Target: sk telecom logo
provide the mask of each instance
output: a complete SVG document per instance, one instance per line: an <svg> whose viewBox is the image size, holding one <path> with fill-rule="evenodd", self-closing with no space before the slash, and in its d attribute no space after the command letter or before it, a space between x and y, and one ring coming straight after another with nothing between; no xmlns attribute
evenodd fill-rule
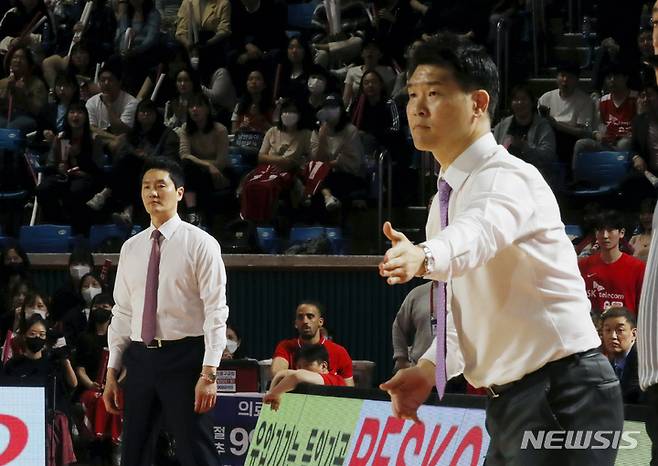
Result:
<svg viewBox="0 0 658 466"><path fill-rule="evenodd" d="M5 427L9 432L9 441L4 451L0 451L0 466L3 466L9 464L21 454L27 444L28 436L28 429L25 423L20 419L10 415L0 414L0 426Z"/></svg>

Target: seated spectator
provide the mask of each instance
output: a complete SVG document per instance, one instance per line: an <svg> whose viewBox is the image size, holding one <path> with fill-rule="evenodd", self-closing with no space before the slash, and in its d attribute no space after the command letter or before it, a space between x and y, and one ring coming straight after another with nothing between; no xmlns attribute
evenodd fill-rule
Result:
<svg viewBox="0 0 658 466"><path fill-rule="evenodd" d="M406 47L411 44L418 34L417 24L421 16L411 7L411 2L404 0L375 0L373 4L375 12L374 19L375 36L377 41L387 53L400 67L404 66Z"/></svg>
<svg viewBox="0 0 658 466"><path fill-rule="evenodd" d="M639 220L638 233L631 238L630 243L634 250L633 256L645 262L646 263L648 257L652 234L652 224L653 214L656 204L656 199L644 199L640 205Z"/></svg>
<svg viewBox="0 0 658 466"><path fill-rule="evenodd" d="M176 76L182 70L192 70L190 55L183 45L177 42L171 42L163 51L158 64L150 67L147 75L136 97L139 102L148 98L154 101L158 108L164 108L167 102L175 99L177 95L176 82ZM157 83L161 78L162 82L155 93Z"/></svg>
<svg viewBox="0 0 658 466"><path fill-rule="evenodd" d="M24 315L24 305L26 297L31 291L31 284L26 281L18 281L8 291L6 301L2 304L4 309L0 318L0 341L2 341L2 353L0 362L0 366L5 364L13 355L17 345L14 341L20 330L21 319Z"/></svg>
<svg viewBox="0 0 658 466"><path fill-rule="evenodd" d="M364 158L363 149L357 128L349 122L346 112L341 100L336 96L328 96L317 116L321 126L311 134L311 162L309 162L305 195L307 204L312 203L312 196L322 200L321 205L328 211L336 211L348 196L362 187L363 183L361 172ZM325 166L318 170L311 169L320 161Z"/></svg>
<svg viewBox="0 0 658 466"><path fill-rule="evenodd" d="M235 325L227 322L226 335L227 341L226 346L222 355L222 360L235 360L247 358L245 348L240 333Z"/></svg>
<svg viewBox="0 0 658 466"><path fill-rule="evenodd" d="M329 354L329 366L340 376L344 379L346 385L354 386L352 370L352 361L346 349L331 340L321 337L320 330L324 324L324 314L320 304L311 302L303 302L296 308L294 325L298 333L298 337L284 340L278 343L274 352L271 370L274 377L280 372L289 369L297 369L295 356L301 347L308 345L323 345Z"/></svg>
<svg viewBox="0 0 658 466"><path fill-rule="evenodd" d="M346 386L345 380L332 369L329 363L330 358L326 347L321 344L312 344L301 347L296 355L295 364L298 369L293 369L283 370L276 374L273 379L269 390L263 398L263 403L270 405L273 410L277 411L280 406L281 398L283 394L293 390L301 383L305 383L317 385L340 386Z"/></svg>
<svg viewBox="0 0 658 466"><path fill-rule="evenodd" d="M175 131L165 126L163 119L154 104L150 99L141 100L137 107L135 125L122 145L118 150L120 156L114 164L106 187L87 202L87 206L94 210L101 210L110 198L114 222L121 224L132 224L134 207L141 205L141 190L140 175L143 169L145 160L150 157L163 157L178 160L180 143L179 138Z"/></svg>
<svg viewBox="0 0 658 466"><path fill-rule="evenodd" d="M198 51L200 61L207 62L213 69L217 69L224 61L222 57L225 52L226 40L231 34L231 2L227 0L212 0L208 1L196 0L184 0L180 5L177 16L176 39L189 50L195 47Z"/></svg>
<svg viewBox="0 0 658 466"><path fill-rule="evenodd" d="M272 125L272 102L263 72L259 70L254 70L249 73L246 83L246 94L239 100L232 117L232 133L255 133L263 135ZM239 142L240 137L236 135L236 145L243 146ZM257 144L258 148L262 142L262 136ZM255 146L256 142L255 142L247 147Z"/></svg>
<svg viewBox="0 0 658 466"><path fill-rule="evenodd" d="M7 58L9 77L0 80L0 128L7 128L20 129L25 135L37 129L37 117L46 105L48 92L43 82L35 73L36 66L33 55L29 48L21 46L12 49ZM9 111L11 101L11 113Z"/></svg>
<svg viewBox="0 0 658 466"><path fill-rule="evenodd" d="M177 94L174 98L168 101L165 107L165 119L167 126L174 129L179 128L187 121L188 103L192 96L201 91L201 85L199 79L198 74L189 69L183 68L178 71L175 75L176 88Z"/></svg>
<svg viewBox="0 0 658 466"><path fill-rule="evenodd" d="M580 271L585 283L587 293L592 305L592 309L599 309L604 311L613 306L623 306L628 308L633 314L637 313L644 274L645 266L644 262L620 251L619 246L620 239L624 237L625 231L621 214L615 211L602 212L597 223L596 230L596 238L599 245L599 253L579 260Z"/></svg>
<svg viewBox="0 0 658 466"><path fill-rule="evenodd" d="M69 256L68 265L68 278L64 284L53 293L52 298L51 314L52 320L56 322L61 320L71 309L80 307L84 305L84 300L80 293L80 282L81 278L94 270L94 264L91 252L88 248L81 246L76 246Z"/></svg>
<svg viewBox="0 0 658 466"><path fill-rule="evenodd" d="M99 81L101 92L91 97L86 104L89 115L89 122L95 138L99 138L109 149L114 154L121 143L118 136L129 133L133 126L137 101L133 96L123 90L121 80L123 70L119 57L111 57L100 70Z"/></svg>
<svg viewBox="0 0 658 466"><path fill-rule="evenodd" d="M8 239L0 250L0 304L6 300L8 290L20 281L29 280L30 274L30 262L28 256L16 240Z"/></svg>
<svg viewBox="0 0 658 466"><path fill-rule="evenodd" d="M497 142L502 145L513 155L535 166L543 174L546 179L550 179L552 164L557 161L555 135L549 122L535 111L536 103L531 90L525 85L519 85L514 87L510 93L512 114L502 120L494 127L493 132Z"/></svg>
<svg viewBox="0 0 658 466"><path fill-rule="evenodd" d="M53 425L57 426L58 435L53 431L49 422L47 428L47 441L49 445L55 444L60 453L58 456L61 462L56 464L68 464L76 462L69 426L69 416L70 409L68 405L69 392L77 386L77 378L67 354L64 348L52 350L46 349L47 328L45 322L40 315L32 315L21 329L22 354L12 357L6 364L3 371L6 376L13 377L31 383L42 383L46 390L46 408L48 412L54 411L54 418Z"/></svg>
<svg viewBox="0 0 658 466"><path fill-rule="evenodd" d="M631 132L632 122L637 112L637 92L628 89L628 72L623 68L616 66L609 70L607 77L609 84L610 92L602 97L599 106L599 129L593 132L594 139L581 139L577 141L574 147L573 163L574 167L579 153L584 152L593 152L609 150L620 151L629 151L632 145Z"/></svg>
<svg viewBox="0 0 658 466"><path fill-rule="evenodd" d="M216 115L216 120L228 127L231 127L231 119L237 100L237 95L234 83L223 57L210 61L206 60L202 61L198 51L196 49L192 49L190 58L192 69L197 70L200 78L201 86L201 91L207 96L214 108Z"/></svg>
<svg viewBox="0 0 658 466"><path fill-rule="evenodd" d="M320 66L315 66L310 72L307 84L308 93L307 104L304 109L304 121L309 123L316 121L316 113L322 107L327 96L337 92L337 84L335 78Z"/></svg>
<svg viewBox="0 0 658 466"><path fill-rule="evenodd" d="M382 79L385 88L388 95L392 91L396 77L395 72L389 67L380 63L383 56L380 47L373 39L363 44L361 55L364 64L348 67L344 82L343 99L345 106L349 107L354 104L353 99L358 95L362 79L366 70L375 70Z"/></svg>
<svg viewBox="0 0 658 466"><path fill-rule="evenodd" d="M579 69L577 65L563 63L558 66L557 77L558 88L542 95L538 102L538 108L541 115L548 119L555 133L558 159L570 167L574 146L577 139L591 137L592 127L595 123L594 104L589 95L578 88Z"/></svg>
<svg viewBox="0 0 658 466"><path fill-rule="evenodd" d="M35 314L39 314L45 321L49 321L50 317L48 309L48 303L49 299L48 296L36 290L32 289L25 296L22 307L19 326Z"/></svg>
<svg viewBox="0 0 658 466"><path fill-rule="evenodd" d="M75 231L84 233L89 230L90 220L86 214L87 209L86 204L102 185L102 171L99 164L103 157L100 139L93 140L87 109L81 102L71 104L68 108L63 132L53 139L47 170L42 181L37 188L37 194L44 218L53 223L65 221L70 222Z"/></svg>
<svg viewBox="0 0 658 466"><path fill-rule="evenodd" d="M91 439L88 449L91 463L104 461L109 462L112 457L112 450L118 448L121 431L121 416L107 413L102 399L109 357L107 333L112 314L112 307L114 303L111 294L98 294L92 301L89 316L89 323L78 342L75 369L82 391L80 398L84 413L84 422L81 423L80 430L85 431L87 436Z"/></svg>
<svg viewBox="0 0 658 466"><path fill-rule="evenodd" d="M630 204L639 202L643 199L649 197L655 198L658 185L658 147L653 143L658 133L658 87L654 78L645 84L638 100L638 107L642 107L644 111L636 116L632 124L632 160L635 173L624 186L624 195Z"/></svg>
<svg viewBox="0 0 658 466"><path fill-rule="evenodd" d="M42 64L44 78L49 88L54 89L56 77L61 73L76 76L80 90L80 98L85 101L94 95L100 93L100 88L97 82L94 81L95 67L94 63L91 63L91 54L89 50L92 46L81 40L74 45L68 58L64 58L57 55L52 56L45 59Z"/></svg>
<svg viewBox="0 0 658 466"><path fill-rule="evenodd" d="M61 329L69 345L76 347L79 339L82 335L87 327L90 320L90 312L93 299L104 291L104 286L100 277L92 273L88 273L81 278L79 291L83 302L80 306L72 308L67 312L61 320Z"/></svg>
<svg viewBox="0 0 658 466"><path fill-rule="evenodd" d="M54 91L55 101L46 105L44 112L42 125L45 129L43 132L44 139L48 144L52 144L56 135L64 131L65 123L68 109L71 104L80 100L80 92L78 82L74 75L59 73L55 79Z"/></svg>
<svg viewBox="0 0 658 466"><path fill-rule="evenodd" d="M148 73L149 68L159 63L161 52L159 46L161 16L155 5L153 0L130 0L120 5L115 40L115 53L120 53L126 68L131 72L126 74L124 85L126 90L132 94L136 95Z"/></svg>
<svg viewBox="0 0 658 466"><path fill-rule="evenodd" d="M430 307L430 295L433 283L429 282L412 289L402 303L393 323L392 332L394 371L416 365L421 356L426 352L434 339L433 326L437 325L433 318L433 311Z"/></svg>
<svg viewBox="0 0 658 466"><path fill-rule="evenodd" d="M0 56L10 53L16 47L29 47L34 49L41 58L51 55L54 51L56 35L56 26L44 0L15 0L13 8L9 9L0 21ZM29 30L43 17L47 18L35 31Z"/></svg>
<svg viewBox="0 0 658 466"><path fill-rule="evenodd" d="M246 178L242 184L241 199L241 215L243 219L258 222L268 222L273 218L279 197L283 194L288 194L294 184L297 172L310 152L310 132L302 127L301 113L296 103L291 100L284 100L280 107L281 112L279 121L275 127L270 128L266 134L258 156L258 165Z"/></svg>
<svg viewBox="0 0 658 466"><path fill-rule="evenodd" d="M294 99L300 102L307 100L309 96L309 91L307 85L310 74L314 71L315 67L313 63L313 53L309 43L302 36L296 36L289 39L288 44L286 57L277 67L275 79L275 88L273 93L275 100L281 97Z"/></svg>
<svg viewBox="0 0 658 466"><path fill-rule="evenodd" d="M227 173L229 140L226 126L212 120L210 101L202 94L197 94L188 101L188 119L179 132L180 140L180 154L186 179L186 191L183 196L188 212L187 221L198 226L201 222L200 214L197 209L199 201L208 203L213 192L231 187L232 183Z"/></svg>
<svg viewBox="0 0 658 466"><path fill-rule="evenodd" d="M611 307L602 314L602 335L605 351L620 382L624 403L638 403L642 395L639 384L637 352L635 345L637 332L635 315L624 307Z"/></svg>

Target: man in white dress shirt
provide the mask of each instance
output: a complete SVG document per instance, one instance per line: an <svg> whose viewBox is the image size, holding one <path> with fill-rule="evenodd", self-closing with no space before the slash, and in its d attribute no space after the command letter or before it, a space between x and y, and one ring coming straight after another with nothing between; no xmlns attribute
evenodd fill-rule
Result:
<svg viewBox="0 0 658 466"><path fill-rule="evenodd" d="M462 373L473 386L488 389L487 427L491 440L486 465L613 465L616 455L616 448L571 450L521 447L527 431L620 431L624 425L620 386L608 361L595 349L601 344L589 315L590 306L573 247L566 236L555 197L536 168L510 155L492 136L490 126L498 95L498 77L496 67L483 49L457 37L445 35L418 47L410 61L407 113L415 145L420 150L431 151L441 166L439 186L450 188L435 198L429 213L426 243L414 245L387 222L383 231L393 243L380 265L380 273L390 285L406 282L417 276L447 283L436 283L433 303L446 303L437 309L437 338L444 338L438 347L436 340L414 368L403 369L380 387L391 395L394 415L417 420L417 408L426 400L434 384L441 394L447 378Z"/></svg>
<svg viewBox="0 0 658 466"><path fill-rule="evenodd" d="M122 447L122 464L129 466L151 465L153 452L152 435L160 415L176 441L176 453L180 463L186 466L219 466L220 462L213 442L211 410L216 402L216 370L226 343L226 321L228 314L225 292L226 274L218 241L194 225L180 221L176 208L183 195L183 173L179 165L168 159L147 160L142 179L142 200L152 222L149 228L126 241L121 250L115 285L113 316L108 333L110 352L106 385L103 396L107 411L119 414L120 408L117 378L122 366L127 370L124 392Z"/></svg>

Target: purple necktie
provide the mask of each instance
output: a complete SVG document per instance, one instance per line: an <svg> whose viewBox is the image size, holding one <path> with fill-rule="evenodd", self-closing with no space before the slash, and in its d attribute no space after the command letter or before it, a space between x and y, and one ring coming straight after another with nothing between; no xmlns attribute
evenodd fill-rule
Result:
<svg viewBox="0 0 658 466"><path fill-rule="evenodd" d="M150 344L156 336L156 329L157 297L159 279L160 251L160 239L162 235L160 231L156 229L152 232L151 237L153 241L148 265L142 321L141 337L144 344Z"/></svg>
<svg viewBox="0 0 658 466"><path fill-rule="evenodd" d="M447 381L446 366L446 316L447 286L445 282L434 281L432 289L435 299L432 300L434 305L434 313L436 321L436 364L435 379L438 395L440 399L443 397ZM452 188L444 179L440 178L437 183L439 204L441 219L441 230L445 229L448 224L448 207L450 195Z"/></svg>

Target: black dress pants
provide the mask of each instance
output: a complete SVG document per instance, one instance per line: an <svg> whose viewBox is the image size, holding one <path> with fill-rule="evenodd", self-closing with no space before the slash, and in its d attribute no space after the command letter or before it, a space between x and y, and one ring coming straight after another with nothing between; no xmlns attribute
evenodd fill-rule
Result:
<svg viewBox="0 0 658 466"><path fill-rule="evenodd" d="M158 419L162 416L167 429L174 437L176 444L176 454L181 466L220 466L220 460L212 439L212 417L210 413L198 414L194 412L195 387L201 371L204 352L204 344L203 337L190 337L160 348L147 348L140 343L134 342L126 349L123 359L127 372L124 394L124 418L122 438L122 466L151 466L153 457L153 430L159 427Z"/></svg>
<svg viewBox="0 0 658 466"><path fill-rule="evenodd" d="M593 439L595 431L623 431L623 406L620 385L608 360L595 349L549 363L540 369L525 376L497 397L488 399L486 414L486 425L491 439L484 466L613 466L617 452L616 448L546 449L546 441L536 448L529 440L525 442L526 449L522 448L525 432L532 431L534 439L541 438L540 431L567 431L582 432L581 437L590 431ZM601 446L599 442L592 440L590 445ZM608 440L613 440L613 434L605 434Z"/></svg>
<svg viewBox="0 0 658 466"><path fill-rule="evenodd" d="M652 452L650 466L658 466L658 384L655 384L648 387L646 391L647 409L647 416L645 425L647 433L651 440L652 444Z"/></svg>

